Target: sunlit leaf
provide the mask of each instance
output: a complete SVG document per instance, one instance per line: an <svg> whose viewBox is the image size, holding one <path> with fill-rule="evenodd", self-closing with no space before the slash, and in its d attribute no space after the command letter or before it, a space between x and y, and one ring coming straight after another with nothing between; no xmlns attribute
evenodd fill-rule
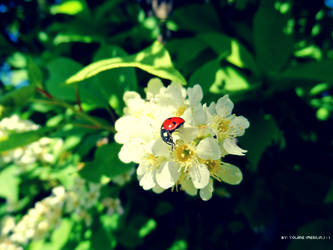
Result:
<svg viewBox="0 0 333 250"><path fill-rule="evenodd" d="M232 94L232 92L243 91L244 91L250 88L250 86L246 79L240 72L235 69L231 67L223 67L225 68L221 68L216 72L215 79L210 88L210 92L215 93L228 93Z"/></svg>
<svg viewBox="0 0 333 250"><path fill-rule="evenodd" d="M75 42L90 43L94 42L96 39L95 40L92 36L75 34L63 34L59 33L54 39L53 42L56 46L57 45L65 43Z"/></svg>
<svg viewBox="0 0 333 250"><path fill-rule="evenodd" d="M234 39L231 42L231 55L227 56L226 60L241 68L246 68L250 69L255 73L258 71L257 66L253 57L249 51L239 42Z"/></svg>
<svg viewBox="0 0 333 250"><path fill-rule="evenodd" d="M52 6L50 10L51 13L54 14L62 14L75 15L82 11L84 7L82 1L76 0L69 0L67 1L60 3L62 4Z"/></svg>
<svg viewBox="0 0 333 250"><path fill-rule="evenodd" d="M139 237L143 238L156 228L157 223L156 222L154 219L149 219L140 229L138 232Z"/></svg>
<svg viewBox="0 0 333 250"><path fill-rule="evenodd" d="M295 56L300 57L310 57L319 60L322 58L322 52L319 47L312 45L309 46L304 48L303 48L294 52Z"/></svg>
<svg viewBox="0 0 333 250"><path fill-rule="evenodd" d="M177 241L173 242L172 246L169 248L167 249L170 250L186 250L188 249L188 245L186 241L184 240L175 240Z"/></svg>
<svg viewBox="0 0 333 250"><path fill-rule="evenodd" d="M229 66L225 67L221 67L219 60L213 60L208 62L201 67L191 76L189 81L191 85L195 84L199 84L204 88L202 89L210 92L216 94L230 94L235 93L240 91L244 91L249 90L250 86L246 79L242 75L239 71Z"/></svg>
<svg viewBox="0 0 333 250"><path fill-rule="evenodd" d="M27 59L25 55L19 52L15 52L13 55L8 58L7 62L12 66L16 68L25 68L27 64Z"/></svg>
<svg viewBox="0 0 333 250"><path fill-rule="evenodd" d="M11 166L0 171L0 197L1 197L14 202L18 200L19 188L20 179L18 175L18 170L15 166Z"/></svg>
<svg viewBox="0 0 333 250"><path fill-rule="evenodd" d="M71 231L73 226L73 222L71 220L67 219L62 219L61 222L52 233L50 239L50 241L48 241L44 238L41 239L37 241L32 241L32 244L29 245L29 250L36 250L40 249L47 250L60 250L64 248L66 244L70 237Z"/></svg>
<svg viewBox="0 0 333 250"><path fill-rule="evenodd" d="M129 67L136 67L148 72L148 73L167 79L184 84L186 84L186 80L184 78L173 66L168 52L160 42L154 42L153 45L138 53L134 55L123 57L119 57L97 61L87 66L77 73L68 79L67 79L66 83L69 84L83 80L91 77L103 71L116 68Z"/></svg>

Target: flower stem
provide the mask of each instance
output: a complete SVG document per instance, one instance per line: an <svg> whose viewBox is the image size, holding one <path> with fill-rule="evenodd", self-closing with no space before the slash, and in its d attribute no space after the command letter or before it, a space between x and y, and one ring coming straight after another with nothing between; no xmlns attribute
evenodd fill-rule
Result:
<svg viewBox="0 0 333 250"><path fill-rule="evenodd" d="M54 99L54 98L51 100L39 99L35 99L35 98L31 101L49 105L60 106L65 108L70 109L79 117L87 121L88 121L94 125L98 128L104 129L111 132L115 133L115 129L111 126L106 125L102 123L96 119L90 116L85 113L78 110L73 106L61 100Z"/></svg>

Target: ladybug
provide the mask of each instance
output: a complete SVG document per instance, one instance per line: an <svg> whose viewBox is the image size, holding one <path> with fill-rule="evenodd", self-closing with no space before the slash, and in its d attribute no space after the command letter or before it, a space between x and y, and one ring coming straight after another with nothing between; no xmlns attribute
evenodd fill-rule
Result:
<svg viewBox="0 0 333 250"><path fill-rule="evenodd" d="M160 134L161 134L161 136L162 140L169 145L173 147L174 143L172 137L172 133L177 129L181 127L185 122L185 120L179 117L171 117L167 119L162 123Z"/></svg>

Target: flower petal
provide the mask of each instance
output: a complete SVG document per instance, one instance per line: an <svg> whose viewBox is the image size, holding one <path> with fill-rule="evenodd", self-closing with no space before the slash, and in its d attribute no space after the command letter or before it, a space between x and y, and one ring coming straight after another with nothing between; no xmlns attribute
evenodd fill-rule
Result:
<svg viewBox="0 0 333 250"><path fill-rule="evenodd" d="M164 189L157 184L152 188L152 190L153 192L159 194L163 192L164 191L166 190Z"/></svg>
<svg viewBox="0 0 333 250"><path fill-rule="evenodd" d="M153 96L159 94L160 90L160 89L164 87L162 81L158 78L153 78L150 80L149 81L147 85L147 88L145 88L145 91L147 95L147 97L149 96Z"/></svg>
<svg viewBox="0 0 333 250"><path fill-rule="evenodd" d="M197 137L198 133L198 129L193 127L183 127L178 130L179 131L174 132L173 137L174 141L177 141L177 139L181 139L186 143L190 143Z"/></svg>
<svg viewBox="0 0 333 250"><path fill-rule="evenodd" d="M248 151L239 147L236 143L236 139L234 138L228 138L223 141L223 147L226 152L233 155L243 155Z"/></svg>
<svg viewBox="0 0 333 250"><path fill-rule="evenodd" d="M209 111L211 115L215 115L216 113L216 106L215 102L211 102L209 106L208 107L208 111Z"/></svg>
<svg viewBox="0 0 333 250"><path fill-rule="evenodd" d="M159 139L156 139L152 146L151 150L154 155L159 156L169 157L170 153L170 146L169 146L164 142L163 142L161 138L157 138Z"/></svg>
<svg viewBox="0 0 333 250"><path fill-rule="evenodd" d="M159 186L165 189L167 189L175 185L179 177L178 166L175 162L169 162L169 161L161 164L160 168L156 171L156 180Z"/></svg>
<svg viewBox="0 0 333 250"><path fill-rule="evenodd" d="M227 163L222 163L218 169L218 170L216 173L217 176L223 181L227 183L232 185L236 185L240 183L241 182L243 178L242 173L239 168L231 164Z"/></svg>
<svg viewBox="0 0 333 250"><path fill-rule="evenodd" d="M192 115L195 122L195 124L206 124L207 120L207 116L206 113L201 104L197 105L192 107Z"/></svg>
<svg viewBox="0 0 333 250"><path fill-rule="evenodd" d="M218 160L221 156L220 148L219 147L217 141L212 138L208 137L200 141L200 142L196 149L196 153L199 157L200 158L206 160Z"/></svg>
<svg viewBox="0 0 333 250"><path fill-rule="evenodd" d="M144 190L148 190L152 188L156 185L154 178L153 173L152 171L147 171L142 177L139 182L140 186L142 186Z"/></svg>
<svg viewBox="0 0 333 250"><path fill-rule="evenodd" d="M208 185L202 189L201 188L199 193L202 200L206 201L210 199L211 199L214 188L213 187L213 183L211 180Z"/></svg>
<svg viewBox="0 0 333 250"><path fill-rule="evenodd" d="M144 152L142 146L138 143L127 143L122 146L120 151L118 155L119 159L125 163L128 163L132 161L136 163L140 163L142 157Z"/></svg>
<svg viewBox="0 0 333 250"><path fill-rule="evenodd" d="M208 185L210 177L210 173L205 164L203 164L195 165L197 164L193 165L192 166L189 170L189 174L193 183L194 186L198 189L204 188L207 184Z"/></svg>
<svg viewBox="0 0 333 250"><path fill-rule="evenodd" d="M218 100L216 104L216 111L219 116L226 117L231 114L231 113L233 109L234 105L230 99L228 95L225 95Z"/></svg>
<svg viewBox="0 0 333 250"><path fill-rule="evenodd" d="M231 120L230 125L232 132L234 136L241 136L245 133L245 129L246 129L250 126L249 122L245 117L241 116L236 116L238 117L235 117Z"/></svg>
<svg viewBox="0 0 333 250"><path fill-rule="evenodd" d="M191 105L195 105L200 103L203 97L203 93L201 88L200 85L196 84L193 88L188 88L187 91L188 97L190 104Z"/></svg>
<svg viewBox="0 0 333 250"><path fill-rule="evenodd" d="M189 178L184 178L181 182L181 186L182 190L183 190L188 194L192 196L195 196L197 194L197 190L194 186L192 182Z"/></svg>
<svg viewBox="0 0 333 250"><path fill-rule="evenodd" d="M184 103L184 99L182 91L182 87L180 84L173 82L167 87L167 88L165 92L166 97L168 98L169 104L179 106L177 105L181 105ZM172 103L169 102L172 100Z"/></svg>

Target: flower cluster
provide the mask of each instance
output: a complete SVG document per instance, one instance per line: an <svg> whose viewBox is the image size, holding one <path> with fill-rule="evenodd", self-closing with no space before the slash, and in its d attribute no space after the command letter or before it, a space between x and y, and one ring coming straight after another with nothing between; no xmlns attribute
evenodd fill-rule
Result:
<svg viewBox="0 0 333 250"><path fill-rule="evenodd" d="M232 114L233 104L227 95L220 98L216 103L212 102L210 105L202 104L203 92L199 85L186 89L176 83L172 83L166 88L159 79L152 79L145 90L147 99L142 99L137 92L125 92L124 99L126 106L124 110L124 116L117 120L115 124L116 131L115 141L123 145L119 153L119 159L126 163L134 162L139 164L137 171L139 183L145 190L151 189L155 192L159 193L169 188L180 186L182 190L191 195L196 195L199 189L200 197L204 200L209 200L212 196L214 179L234 185L239 184L242 179L242 174L238 167L221 160L226 154L243 155L247 151L240 148L236 143L236 137L242 136L249 126L249 122L245 117ZM160 132L163 121L170 117L182 117L185 121L184 125L173 133L172 137L175 144L171 147L161 139Z"/></svg>
<svg viewBox="0 0 333 250"><path fill-rule="evenodd" d="M30 209L26 215L16 224L13 217L7 217L3 219L1 227L0 242L0 250L2 247L6 249L22 249L19 245L26 245L30 240L41 239L57 226L65 214L72 215L75 220L82 221L88 226L91 226L93 219L89 210L98 202L100 195L100 191L101 185L92 183L88 183L81 178L77 178L72 187L67 190L62 186L59 186L53 189L51 195L40 201L35 204L34 208ZM106 209L107 214L117 213L122 214L123 210L120 200L107 197L100 201Z"/></svg>
<svg viewBox="0 0 333 250"><path fill-rule="evenodd" d="M29 240L34 239L40 239L59 223L62 215L62 208L65 201L66 197L65 189L61 186L52 189L52 195L40 201L35 204L34 208L30 209L26 215L11 229L13 230L7 230L6 234L12 232L9 237L10 241L15 243L22 244L27 244Z"/></svg>
<svg viewBox="0 0 333 250"><path fill-rule="evenodd" d="M26 146L3 152L0 153L0 162L7 164L8 163L12 162L20 166L25 166L38 161L49 163L54 161L54 155L57 150L61 148L63 143L61 139L54 139L43 137L43 138ZM20 119L17 115L10 116L12 117L5 118L0 121L0 141L6 139L11 132L25 132L39 129L39 126L28 120L24 120Z"/></svg>

